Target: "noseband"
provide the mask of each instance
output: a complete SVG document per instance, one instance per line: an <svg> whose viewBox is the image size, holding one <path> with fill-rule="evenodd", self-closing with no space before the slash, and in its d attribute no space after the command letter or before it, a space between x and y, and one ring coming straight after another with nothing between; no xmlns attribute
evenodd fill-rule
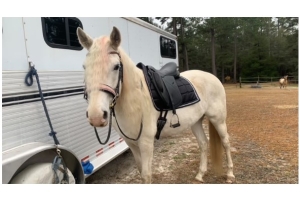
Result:
<svg viewBox="0 0 300 200"><path fill-rule="evenodd" d="M115 89L108 85L104 84L100 84L99 89L99 91L103 91L103 92L107 93L113 97L112 101L110 105L110 112L109 127L107 139L106 138L105 142L101 142L100 137L99 139L98 133L96 127L94 127L95 133L99 143L103 145L107 143L110 137L111 132L112 116L113 115L116 120L117 125L120 131L126 138L131 140L136 141L138 140L142 132L143 124L141 120L140 130L137 138L135 139L130 138L124 134L119 125L116 117L114 108L116 104L116 101L119 96L120 92L120 82L123 82L123 65L121 61L121 57L119 53L115 51L111 51L113 52L109 52L109 54L116 54L118 55L120 59L119 68L119 73L117 85L115 88ZM88 100L88 96L86 91L85 89L84 95L84 99Z"/></svg>

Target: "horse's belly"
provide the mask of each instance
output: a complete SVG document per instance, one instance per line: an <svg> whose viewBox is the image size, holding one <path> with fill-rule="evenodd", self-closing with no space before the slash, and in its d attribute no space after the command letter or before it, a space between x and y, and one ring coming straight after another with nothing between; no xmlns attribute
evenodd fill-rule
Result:
<svg viewBox="0 0 300 200"><path fill-rule="evenodd" d="M191 126L195 124L204 114L205 113L205 109L201 107L201 101L197 103L180 109L175 110L177 115L178 115L178 119L181 126L174 128L170 126L170 123L174 124L177 123L177 117L173 115L172 111L169 111L167 117L167 121L162 131L162 134L170 134L168 133L175 134L182 133L182 132L187 130L191 128Z"/></svg>
<svg viewBox="0 0 300 200"><path fill-rule="evenodd" d="M168 135L180 134L184 132L185 131L190 130L190 127L185 124L182 124L178 127L174 128L170 127L170 124L166 124L161 133L161 136L167 135L170 136Z"/></svg>

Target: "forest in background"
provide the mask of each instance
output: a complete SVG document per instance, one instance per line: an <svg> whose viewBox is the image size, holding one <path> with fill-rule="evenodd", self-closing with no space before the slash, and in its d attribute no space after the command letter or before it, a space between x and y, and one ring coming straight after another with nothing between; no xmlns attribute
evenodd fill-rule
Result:
<svg viewBox="0 0 300 200"><path fill-rule="evenodd" d="M210 72L217 76L223 83L226 76L230 76L233 81L237 82L240 76L245 77L281 77L285 75L298 78L298 17L201 17L139 17L141 19L147 22L165 30L177 36L178 38L179 66L180 72L191 69L198 69ZM156 23L157 19L160 23Z"/></svg>

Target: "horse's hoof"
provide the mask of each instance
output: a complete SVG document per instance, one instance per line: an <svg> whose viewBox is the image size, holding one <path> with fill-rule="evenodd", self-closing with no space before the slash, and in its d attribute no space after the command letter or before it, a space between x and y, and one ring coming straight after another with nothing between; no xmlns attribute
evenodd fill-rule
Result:
<svg viewBox="0 0 300 200"><path fill-rule="evenodd" d="M202 183L204 183L202 176L203 175L197 175L195 178L196 180Z"/></svg>
<svg viewBox="0 0 300 200"><path fill-rule="evenodd" d="M228 176L226 182L227 183L231 184L231 183L235 182L235 176Z"/></svg>
<svg viewBox="0 0 300 200"><path fill-rule="evenodd" d="M228 179L227 178L226 183L230 184L234 182L230 179Z"/></svg>

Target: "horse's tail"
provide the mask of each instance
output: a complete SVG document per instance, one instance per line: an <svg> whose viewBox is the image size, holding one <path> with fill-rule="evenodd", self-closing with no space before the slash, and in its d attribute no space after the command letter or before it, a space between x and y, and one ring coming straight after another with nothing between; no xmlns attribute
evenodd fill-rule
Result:
<svg viewBox="0 0 300 200"><path fill-rule="evenodd" d="M209 134L210 152L212 164L213 169L215 173L220 174L222 173L222 160L223 148L222 144L221 139L217 131L211 122L209 120Z"/></svg>

